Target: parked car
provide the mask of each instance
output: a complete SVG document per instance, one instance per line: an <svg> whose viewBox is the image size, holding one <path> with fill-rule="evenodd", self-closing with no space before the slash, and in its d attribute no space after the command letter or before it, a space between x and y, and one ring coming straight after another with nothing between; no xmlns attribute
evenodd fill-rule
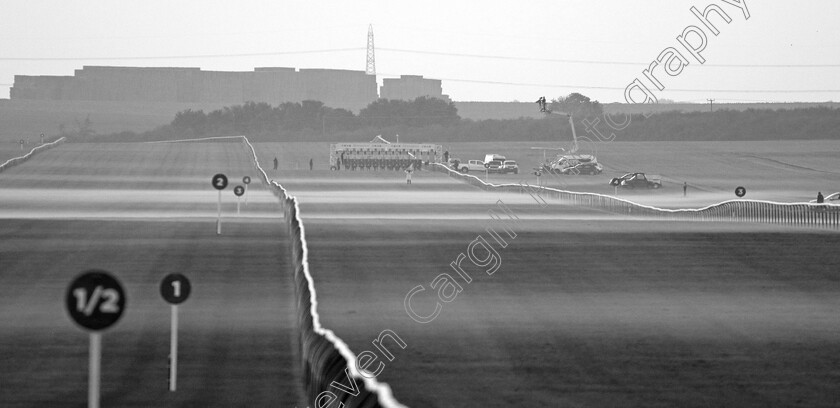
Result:
<svg viewBox="0 0 840 408"><path fill-rule="evenodd" d="M491 173L502 173L504 172L503 161L496 160L492 160L488 162L487 163L487 171Z"/></svg>
<svg viewBox="0 0 840 408"><path fill-rule="evenodd" d="M613 178L610 182L610 185L617 187L621 187L630 189L641 188L650 188L657 189L661 187L661 180L655 176L648 178L645 173L637 172L635 173L629 173L617 178Z"/></svg>
<svg viewBox="0 0 840 408"><path fill-rule="evenodd" d="M590 174L594 170L596 175L604 169L598 162L596 156L585 154L581 155L560 155L547 166L547 170L555 174L577 175L580 174ZM578 167L578 166L587 165L584 167Z"/></svg>
<svg viewBox="0 0 840 408"><path fill-rule="evenodd" d="M503 162L502 173L509 173L518 174L519 170L517 163L513 160L506 160Z"/></svg>
<svg viewBox="0 0 840 408"><path fill-rule="evenodd" d="M840 204L840 192L835 192L835 193L828 195L824 197L824 203L833 204ZM817 199L812 199L814 200L810 200L810 203L817 203Z"/></svg>

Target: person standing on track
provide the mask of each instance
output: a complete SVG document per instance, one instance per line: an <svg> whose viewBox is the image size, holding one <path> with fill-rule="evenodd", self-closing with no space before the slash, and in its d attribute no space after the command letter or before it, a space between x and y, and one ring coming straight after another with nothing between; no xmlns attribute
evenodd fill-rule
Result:
<svg viewBox="0 0 840 408"><path fill-rule="evenodd" d="M279 163L277 158L276 156L273 160L273 165L274 165L273 169L276 170L278 169L278 165Z"/></svg>
<svg viewBox="0 0 840 408"><path fill-rule="evenodd" d="M824 203L824 198L820 191L818 193L816 198L816 202L819 203Z"/></svg>
<svg viewBox="0 0 840 408"><path fill-rule="evenodd" d="M412 175L413 171L412 166L410 166L405 170L406 176L406 183L408 184L412 184Z"/></svg>

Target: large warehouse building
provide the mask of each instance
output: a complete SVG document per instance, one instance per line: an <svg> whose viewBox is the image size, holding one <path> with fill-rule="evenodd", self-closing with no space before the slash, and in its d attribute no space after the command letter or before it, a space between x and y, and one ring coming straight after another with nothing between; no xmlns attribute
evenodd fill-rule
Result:
<svg viewBox="0 0 840 408"><path fill-rule="evenodd" d="M299 102L305 100L318 100L331 107L348 109L357 112L378 98L376 78L361 71L326 69L260 68L250 72L204 71L198 68L160 68L85 66L72 76L15 76L15 82L10 91L10 99L17 100L156 102L239 104L247 101L264 102L275 105L285 102Z"/></svg>
<svg viewBox="0 0 840 408"><path fill-rule="evenodd" d="M384 78L380 93L380 97L384 99L399 100L412 100L418 97L422 96L441 99L446 101L450 101L449 96L442 93L442 89L441 80L424 78L417 75L402 75L398 78Z"/></svg>

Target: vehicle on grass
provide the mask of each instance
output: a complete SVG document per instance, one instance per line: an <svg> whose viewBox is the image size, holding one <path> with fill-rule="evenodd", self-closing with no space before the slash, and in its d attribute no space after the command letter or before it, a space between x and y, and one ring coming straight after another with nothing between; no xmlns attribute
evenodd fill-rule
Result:
<svg viewBox="0 0 840 408"><path fill-rule="evenodd" d="M657 176L651 176L649 179L644 173L638 172L633 173L628 173L618 178L614 178L610 181L610 185L617 187L621 187L631 189L644 188L651 189L657 189L661 188L661 179Z"/></svg>
<svg viewBox="0 0 840 408"><path fill-rule="evenodd" d="M587 154L583 154L579 155L558 155L557 158L548 164L547 169L548 170L556 174L569 174L573 175L582 174L590 174L594 170L596 175L604 169L602 167L598 162L595 156Z"/></svg>
<svg viewBox="0 0 840 408"><path fill-rule="evenodd" d="M840 204L840 192L835 192L835 193L825 196L824 199L823 203L832 204ZM817 203L817 199L815 199L808 201L811 203Z"/></svg>
<svg viewBox="0 0 840 408"><path fill-rule="evenodd" d="M471 171L485 171L485 163L480 160L469 160L466 164L462 163L460 165L459 171L463 173L467 173Z"/></svg>
<svg viewBox="0 0 840 408"><path fill-rule="evenodd" d="M506 160L503 162L502 173L507 174L507 173L518 174L519 170L517 163L513 160Z"/></svg>
<svg viewBox="0 0 840 408"><path fill-rule="evenodd" d="M569 175L581 175L579 174L595 175L599 174L603 171L603 167L599 163L595 162L588 162L586 163L580 163L571 167L566 167L559 171L560 174Z"/></svg>
<svg viewBox="0 0 840 408"><path fill-rule="evenodd" d="M488 173L503 173L504 170L503 165L503 161L495 160L491 160L485 164Z"/></svg>

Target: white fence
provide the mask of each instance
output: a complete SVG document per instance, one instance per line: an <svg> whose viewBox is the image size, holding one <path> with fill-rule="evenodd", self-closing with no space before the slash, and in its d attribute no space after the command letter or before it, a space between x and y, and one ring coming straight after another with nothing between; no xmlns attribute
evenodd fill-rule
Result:
<svg viewBox="0 0 840 408"><path fill-rule="evenodd" d="M298 342L303 372L303 383L310 405L321 406L325 393L329 392L336 396L335 400L347 407L368 408L407 408L395 399L388 384L361 375L356 367L356 357L344 341L332 331L322 326L317 309L318 304L314 280L310 272L308 261L308 249L305 236L305 231L297 199L288 193L282 185L270 179L260 164L254 147L245 136L237 136L242 139L252 155L253 163L262 180L271 192L280 199L291 242L291 252L292 276L294 280L297 310ZM347 373L353 377L353 381L363 385L355 395L341 391L332 384L348 384Z"/></svg>
<svg viewBox="0 0 840 408"><path fill-rule="evenodd" d="M339 406L336 401L346 407L367 408L408 408L395 399L388 384L361 375L356 367L357 358L346 343L332 331L322 326L317 308L318 304L314 280L310 272L305 230L297 199L288 193L282 185L270 179L260 164L255 148L245 136L224 136L166 141L156 141L147 143L166 143L236 141L241 140L251 155L254 167L270 192L279 198L290 240L292 269L291 273L295 288L298 345L303 375L302 380L309 404L313 406L324 406L325 401L329 401L330 406ZM353 376L353 382L364 385L354 394L343 392L333 384L348 384L347 373Z"/></svg>
<svg viewBox="0 0 840 408"><path fill-rule="evenodd" d="M433 170L447 173L450 176L489 191L512 192L532 195L538 201L552 199L576 205L594 208L618 214L667 220L694 221L725 221L765 223L801 227L823 228L836 230L840 228L840 205L832 204L798 203L784 203L756 200L731 200L696 209L668 209L644 205L616 197L602 194L574 192L525 184L496 184L488 183L475 176L460 173L442 164L432 164Z"/></svg>
<svg viewBox="0 0 840 408"><path fill-rule="evenodd" d="M0 172L2 172L9 168L26 161L32 157L36 153L41 151L46 150L59 145L65 142L66 138L62 137L50 143L43 144L34 148L28 153L23 156L13 158L8 160L2 164L0 164Z"/></svg>

